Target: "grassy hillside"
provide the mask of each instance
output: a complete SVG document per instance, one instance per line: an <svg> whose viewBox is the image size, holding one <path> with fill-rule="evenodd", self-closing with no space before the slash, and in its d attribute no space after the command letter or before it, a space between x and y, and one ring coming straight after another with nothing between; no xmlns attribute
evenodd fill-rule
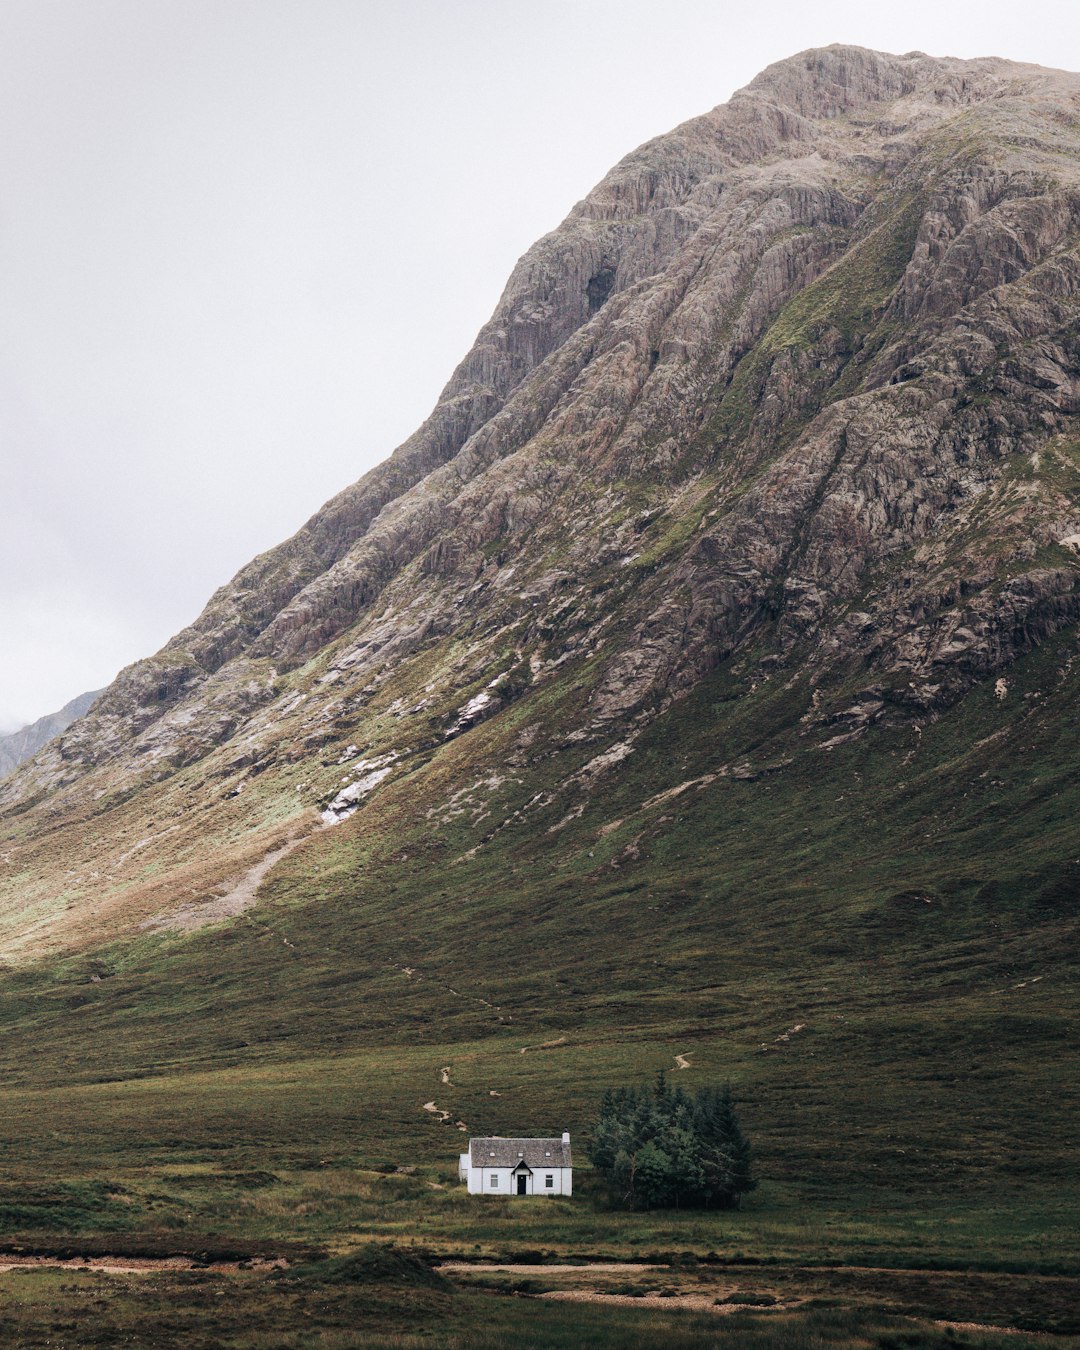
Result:
<svg viewBox="0 0 1080 1350"><path fill-rule="evenodd" d="M261 902L236 922L186 936L151 934L76 958L9 971L3 989L4 1229L53 1241L94 1234L116 1241L233 1239L343 1244L358 1232L494 1253L534 1247L628 1253L653 1248L799 1259L1071 1269L1079 1259L1074 1195L1076 1088L1071 1046L1079 762L1069 711L1078 696L1071 641L1059 640L1018 667L1004 701L987 688L919 731L874 729L862 739L821 751L802 720L809 698L796 684L731 699L742 673L726 668L650 728L600 793L579 793L580 748L551 746L551 801L530 812L510 774L485 797L483 822L450 810L445 781L467 781L437 758L280 863ZM733 1081L757 1149L763 1186L742 1215L612 1214L599 1194L526 1211L466 1199L452 1182L462 1120L472 1132L585 1131L602 1089L673 1065L676 1053L689 1058L681 1082ZM446 748L479 768L536 715L528 700Z"/></svg>
<svg viewBox="0 0 1080 1350"><path fill-rule="evenodd" d="M537 713L529 698L447 747L488 784L462 813L446 782L475 781L437 757L278 864L259 903L235 922L186 935L149 934L67 959L8 970L2 988L4 1142L0 1226L15 1242L49 1251L289 1253L351 1250L362 1237L472 1257L559 1255L669 1260L676 1253L716 1254L729 1271L833 1265L1038 1273L1042 1284L934 1288L923 1275L898 1305L895 1290L811 1288L800 1295L853 1308L826 1333L803 1310L775 1344L887 1345L886 1309L1068 1331L1076 1285L1045 1283L1080 1267L1074 1133L1078 1106L1072 1049L1080 765L1070 712L1078 693L1072 642L1061 639L1021 663L1003 701L988 688L919 730L874 728L862 739L820 750L831 729L807 730L808 691L769 683L738 699L745 671L724 668L647 731L600 792L582 792L574 776L595 751L551 743L548 802L530 810L521 785L492 767ZM762 1185L740 1214L617 1211L582 1167L574 1200L521 1204L467 1198L454 1178L464 1132L571 1131L579 1147L603 1089L669 1067L686 1086L731 1079L756 1148ZM291 1293L285 1306L259 1282L257 1305L294 1318L304 1303L324 1329L370 1295ZM185 1335L228 1333L206 1310L216 1295L203 1276L171 1297ZM554 1305L490 1344L556 1345L581 1324ZM600 1346L658 1333L644 1311L613 1306L589 1322ZM34 1326L60 1326L79 1285L40 1283ZM686 1344L710 1343L715 1317L671 1313ZM746 1346L782 1335L764 1312L732 1324ZM493 1318L490 1293L456 1302L462 1327ZM105 1342L127 1315L114 1278L108 1291ZM389 1299L372 1337L406 1336ZM441 1306L427 1312L449 1339L452 1323Z"/></svg>

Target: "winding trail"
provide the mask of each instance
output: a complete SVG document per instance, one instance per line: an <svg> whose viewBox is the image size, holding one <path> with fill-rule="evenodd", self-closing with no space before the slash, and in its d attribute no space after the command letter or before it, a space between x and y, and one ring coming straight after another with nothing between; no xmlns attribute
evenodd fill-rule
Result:
<svg viewBox="0 0 1080 1350"><path fill-rule="evenodd" d="M509 1022L513 1020L512 1015L503 1013L500 1006L482 996L468 993L463 993L447 982L435 975L430 977L455 998L468 1000L482 1005L494 1013L498 1022ZM423 973L414 967L391 962L389 968L401 973L409 980L419 980L425 978Z"/></svg>
<svg viewBox="0 0 1080 1350"><path fill-rule="evenodd" d="M692 1067L686 1054L675 1054L675 1066L677 1070L684 1070L689 1069Z"/></svg>
<svg viewBox="0 0 1080 1350"><path fill-rule="evenodd" d="M299 833L268 853L229 885L228 889L202 902L190 902L182 904L175 909L152 916L139 925L140 931L168 931L189 932L239 915L255 904L259 887L274 866L325 826L316 826L314 830ZM282 939L286 946L294 947L287 939Z"/></svg>
<svg viewBox="0 0 1080 1350"><path fill-rule="evenodd" d="M452 1113L440 1107L433 1100L423 1104L421 1109L437 1117L440 1124L446 1124L453 1119ZM458 1119L454 1121L455 1126L459 1131L468 1133L468 1125L462 1120Z"/></svg>

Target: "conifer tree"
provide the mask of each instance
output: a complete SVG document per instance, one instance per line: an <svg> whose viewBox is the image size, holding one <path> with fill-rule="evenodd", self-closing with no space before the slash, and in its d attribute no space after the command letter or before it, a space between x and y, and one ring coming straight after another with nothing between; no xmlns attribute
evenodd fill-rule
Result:
<svg viewBox="0 0 1080 1350"><path fill-rule="evenodd" d="M752 1174L752 1154L749 1142L743 1133L736 1114L732 1091L729 1084L722 1089L704 1088L699 1092L696 1103L697 1132L702 1148L701 1160L705 1174L705 1189L710 1200L722 1208L739 1207L742 1195L755 1188L757 1183Z"/></svg>
<svg viewBox="0 0 1080 1350"><path fill-rule="evenodd" d="M681 1087L672 1089L662 1070L651 1087L623 1087L605 1092L588 1149L588 1157L621 1202L632 1208L651 1208L666 1205L713 1205L724 1208L738 1207L744 1194L755 1188L750 1145L739 1124L731 1087L702 1087L692 1099Z"/></svg>

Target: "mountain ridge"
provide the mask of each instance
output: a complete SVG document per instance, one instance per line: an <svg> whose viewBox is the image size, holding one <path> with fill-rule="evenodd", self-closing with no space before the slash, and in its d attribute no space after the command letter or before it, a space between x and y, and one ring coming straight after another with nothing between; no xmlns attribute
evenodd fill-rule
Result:
<svg viewBox="0 0 1080 1350"><path fill-rule="evenodd" d="M45 715L31 723L0 736L0 778L7 776L87 712L102 691L98 690L82 694L71 700L55 713Z"/></svg>

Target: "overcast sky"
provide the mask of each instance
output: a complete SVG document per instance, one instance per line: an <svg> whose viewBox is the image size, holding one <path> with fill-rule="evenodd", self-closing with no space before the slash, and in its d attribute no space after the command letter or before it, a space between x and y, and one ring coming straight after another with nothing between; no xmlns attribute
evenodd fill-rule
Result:
<svg viewBox="0 0 1080 1350"><path fill-rule="evenodd" d="M496 301L515 259L636 144L726 99L764 66L804 48L842 40L899 52L1000 56L1080 69L1080 24L1073 1L904 3L659 0L0 0L0 727L37 718L161 646L250 557L292 533L327 498L386 455L420 422Z"/></svg>

